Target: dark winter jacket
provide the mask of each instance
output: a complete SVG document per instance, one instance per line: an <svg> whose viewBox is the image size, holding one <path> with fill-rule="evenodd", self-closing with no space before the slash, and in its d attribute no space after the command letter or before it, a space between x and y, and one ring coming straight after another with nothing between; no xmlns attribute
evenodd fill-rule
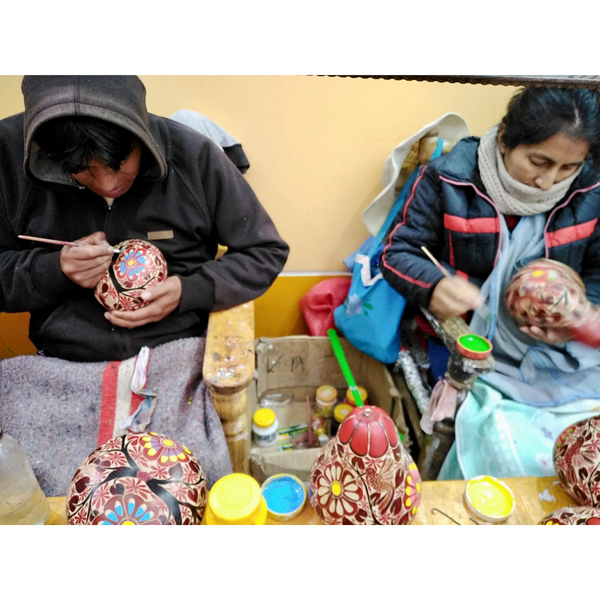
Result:
<svg viewBox="0 0 600 600"><path fill-rule="evenodd" d="M289 249L246 181L229 159L209 139L184 125L146 112L144 85L137 77L89 76L25 77L22 86L26 111L0 121L0 310L7 312L31 311L30 338L46 355L80 361L120 360L134 355L142 348L204 333L209 311L223 309L257 298L268 289L286 262ZM61 272L59 259L60 247L18 240L19 234L64 240L75 240L102 230L111 245L129 239L149 239L165 254L169 276L178 275L183 289L179 308L161 321L129 330L113 326L103 316L105 311L89 289L80 288ZM100 118L130 130L142 141L148 159L131 189L108 206L106 200L80 185L42 154L33 138L37 128L47 120L66 115L85 115ZM222 259L214 260L219 244L229 247Z"/></svg>
<svg viewBox="0 0 600 600"><path fill-rule="evenodd" d="M451 273L468 276L470 281L481 287L493 269L499 257L501 229L499 213L489 196L481 180L477 163L478 138L469 137L460 141L451 152L431 162L423 171L410 192L408 199L392 227L381 259L381 269L385 279L407 299L421 306L428 306L434 287L444 276L420 249L424 245ZM544 236L546 252L545 257L559 261L570 266L581 275L591 301L600 305L600 177L587 160L582 170L563 199L548 213Z"/></svg>

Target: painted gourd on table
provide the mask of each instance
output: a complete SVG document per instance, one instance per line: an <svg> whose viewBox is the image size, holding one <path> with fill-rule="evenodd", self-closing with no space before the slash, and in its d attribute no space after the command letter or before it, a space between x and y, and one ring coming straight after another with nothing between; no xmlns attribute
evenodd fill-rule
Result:
<svg viewBox="0 0 600 600"><path fill-rule="evenodd" d="M200 463L185 446L167 437L154 433L129 433L108 441L91 453L74 475L67 494L67 518L70 525L199 525L203 518L207 497L207 481Z"/></svg>
<svg viewBox="0 0 600 600"><path fill-rule="evenodd" d="M530 262L513 276L506 291L505 302L509 312L519 325L536 326L542 328L567 329L576 340L594 347L600 347L600 311L587 298L585 286L578 274L567 265L550 259L537 259Z"/></svg>
<svg viewBox="0 0 600 600"><path fill-rule="evenodd" d="M108 311L127 311L136 310L149 304L140 297L143 291L160 283L167 278L167 266L164 256L156 246L144 240L133 239L122 242L115 247L120 250L115 260L96 286L95 297Z"/></svg>
<svg viewBox="0 0 600 600"><path fill-rule="evenodd" d="M401 525L410 523L418 509L421 493L421 479L415 463L400 442L399 435L393 421L386 412L376 406L362 406L352 410L343 421L336 436L325 445L322 452L313 463L309 477L310 501L318 517L327 524L388 524Z"/></svg>
<svg viewBox="0 0 600 600"><path fill-rule="evenodd" d="M591 507L585 507L579 506L577 507L565 507L552 512L541 520L539 525L600 525L600 509Z"/></svg>
<svg viewBox="0 0 600 600"><path fill-rule="evenodd" d="M581 505L596 507L600 506L600 416L584 419L566 428L559 436L555 444L553 454L555 470L560 481L568 493Z"/></svg>

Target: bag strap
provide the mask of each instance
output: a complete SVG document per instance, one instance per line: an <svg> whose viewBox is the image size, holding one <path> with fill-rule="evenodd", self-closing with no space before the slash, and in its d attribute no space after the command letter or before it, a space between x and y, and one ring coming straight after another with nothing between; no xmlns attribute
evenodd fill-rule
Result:
<svg viewBox="0 0 600 600"><path fill-rule="evenodd" d="M368 254L369 258L373 257L386 233L389 229L405 201L408 193L412 188L418 176L424 168L424 166L416 166L406 182L392 208L389 212L387 217L372 245L371 246ZM438 142L430 160L432 160L441 156L443 147L443 139L438 137Z"/></svg>

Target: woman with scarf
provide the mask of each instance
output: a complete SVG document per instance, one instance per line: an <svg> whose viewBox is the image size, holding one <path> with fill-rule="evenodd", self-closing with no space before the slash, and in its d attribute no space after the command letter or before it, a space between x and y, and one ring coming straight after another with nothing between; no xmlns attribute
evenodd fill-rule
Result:
<svg viewBox="0 0 600 600"><path fill-rule="evenodd" d="M388 282L410 301L428 309L441 319L469 313L472 331L493 341L496 370L478 379L456 414L456 440L442 467L439 479L467 479L483 473L499 477L553 475L552 453L554 440L566 426L600 412L600 352L570 339L563 331L518 326L504 307L504 292L512 276L529 261L543 256L567 264L582 276L590 302L600 305L600 94L592 89L526 88L513 96L504 119L481 138L468 137L460 141L450 153L431 162L420 175L389 233L380 266ZM452 275L446 278L421 250L424 245Z"/></svg>

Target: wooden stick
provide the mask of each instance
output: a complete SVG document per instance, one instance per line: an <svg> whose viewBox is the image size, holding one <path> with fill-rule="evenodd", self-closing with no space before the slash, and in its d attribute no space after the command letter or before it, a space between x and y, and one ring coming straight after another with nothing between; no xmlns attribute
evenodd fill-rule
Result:
<svg viewBox="0 0 600 600"><path fill-rule="evenodd" d="M67 246L75 247L79 247L82 245L75 242L71 242L52 239L23 235L18 235L18 238L28 240L51 244ZM113 248L114 253L120 253L120 250Z"/></svg>
<svg viewBox="0 0 600 600"><path fill-rule="evenodd" d="M439 269L444 275L446 277L451 277L451 275L447 269L440 264L437 260L428 250L425 246L421 246L421 249L428 257Z"/></svg>
<svg viewBox="0 0 600 600"><path fill-rule="evenodd" d="M308 438L309 448L312 448L313 441L312 437L311 416L311 412L310 401L309 396L306 396L307 412L308 435Z"/></svg>

